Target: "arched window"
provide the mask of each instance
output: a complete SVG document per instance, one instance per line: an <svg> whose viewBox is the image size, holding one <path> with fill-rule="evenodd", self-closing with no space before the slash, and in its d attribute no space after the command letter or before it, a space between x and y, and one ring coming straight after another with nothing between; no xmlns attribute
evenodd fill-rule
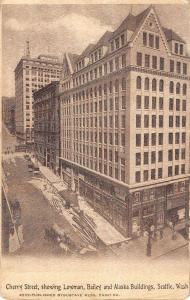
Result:
<svg viewBox="0 0 190 300"><path fill-rule="evenodd" d="M170 93L174 93L174 85L173 81L170 81L169 91Z"/></svg>
<svg viewBox="0 0 190 300"><path fill-rule="evenodd" d="M180 83L177 83L176 86L176 94L180 94Z"/></svg>
<svg viewBox="0 0 190 300"><path fill-rule="evenodd" d="M156 91L157 89L157 84L156 79L153 79L152 82L152 91Z"/></svg>
<svg viewBox="0 0 190 300"><path fill-rule="evenodd" d="M186 95L187 93L187 85L185 84L183 84L183 95Z"/></svg>
<svg viewBox="0 0 190 300"><path fill-rule="evenodd" d="M118 92L119 90L119 80L117 78L115 81L115 92Z"/></svg>
<svg viewBox="0 0 190 300"><path fill-rule="evenodd" d="M124 78L122 78L122 90L126 90L126 79Z"/></svg>
<svg viewBox="0 0 190 300"><path fill-rule="evenodd" d="M159 82L159 91L162 92L163 92L164 88L164 81L161 79Z"/></svg>
<svg viewBox="0 0 190 300"><path fill-rule="evenodd" d="M99 96L102 96L102 87L103 86L99 85Z"/></svg>
<svg viewBox="0 0 190 300"><path fill-rule="evenodd" d="M141 77L139 75L136 80L136 87L137 89L141 89Z"/></svg>
<svg viewBox="0 0 190 300"><path fill-rule="evenodd" d="M149 78L145 78L145 90L149 90Z"/></svg>

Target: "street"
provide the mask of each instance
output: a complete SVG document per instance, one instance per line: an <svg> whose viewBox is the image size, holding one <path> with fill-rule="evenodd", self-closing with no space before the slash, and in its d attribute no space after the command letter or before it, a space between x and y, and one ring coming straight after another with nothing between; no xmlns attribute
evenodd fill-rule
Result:
<svg viewBox="0 0 190 300"><path fill-rule="evenodd" d="M38 182L40 178L34 176L33 173L28 171L28 163L21 153L7 154L3 164L4 170L6 174L8 187L8 196L9 200L19 199L22 211L22 219L24 242L18 253L30 255L60 255L64 253L57 243L48 241L44 239L45 229L50 227L57 223L61 225L65 232L67 232L72 239L79 247L82 243L81 237L76 232L68 221L64 216L60 216L56 210L47 200L39 188L34 183ZM131 242L120 248L115 246L113 251L108 251L103 255L110 257L114 256L131 259L136 258L147 260L146 253L146 245L139 239ZM175 247L172 246L172 250L166 247L165 254L164 255L160 252L159 247L165 247L165 241L164 239L161 245L160 242L156 242L153 246L153 251L154 259L158 260L174 259L179 258L184 259L188 259L188 251L187 242L185 246L183 240L180 245L179 240ZM7 147L14 149L16 142L16 138L10 135L4 125L3 128L3 150L6 151ZM168 243L171 244L170 231L168 233Z"/></svg>

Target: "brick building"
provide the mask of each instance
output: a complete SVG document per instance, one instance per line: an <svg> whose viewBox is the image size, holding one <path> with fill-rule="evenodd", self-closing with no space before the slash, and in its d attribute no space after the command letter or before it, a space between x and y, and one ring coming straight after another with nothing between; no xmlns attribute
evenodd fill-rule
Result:
<svg viewBox="0 0 190 300"><path fill-rule="evenodd" d="M62 77L60 83L60 125L61 153L60 157L61 175L64 179L73 184L93 207L126 236L139 236L148 227L154 224L156 228L161 228L174 219L178 222L177 229L185 227L189 217L189 137L187 133L189 126L189 104L187 100L190 95L189 88L189 58L186 54L186 42L172 30L163 27L153 6L151 6L137 16L129 14L117 29L113 32L106 32L95 45L90 44L80 56L73 58L70 54L66 54L64 59Z"/></svg>

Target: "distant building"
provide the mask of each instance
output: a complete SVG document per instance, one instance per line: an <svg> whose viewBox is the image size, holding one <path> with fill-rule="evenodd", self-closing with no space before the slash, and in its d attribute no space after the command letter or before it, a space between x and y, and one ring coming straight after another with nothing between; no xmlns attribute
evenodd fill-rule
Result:
<svg viewBox="0 0 190 300"><path fill-rule="evenodd" d="M19 141L29 143L33 142L33 93L38 90L47 85L53 81L59 80L60 72L62 68L62 64L61 64L56 56L44 55L40 55L36 58L30 58L29 48L26 56L21 58L15 69L15 86L16 108L16 134Z"/></svg>
<svg viewBox="0 0 190 300"><path fill-rule="evenodd" d="M58 173L59 165L59 161L60 151L59 153L60 145L60 139L59 124L60 120L59 115L60 115L59 104L59 99L58 95L59 91L59 82L55 81L42 88L34 93L34 106L33 104L34 112L34 147L35 153L39 161L45 166L49 167L56 173Z"/></svg>
<svg viewBox="0 0 190 300"><path fill-rule="evenodd" d="M15 97L2 97L2 119L6 126L9 124L10 118L10 109L13 105L14 107L15 101Z"/></svg>
<svg viewBox="0 0 190 300"><path fill-rule="evenodd" d="M157 230L170 222L177 221L179 228L185 227L189 214L189 137L187 133L189 129L190 68L189 64L190 60L186 53L186 42L172 30L163 27L154 8L150 7L138 15L129 14L117 29L113 32L106 32L96 44L88 46L80 56L65 55L62 76L60 83L60 137L61 152L60 157L61 176L67 181L73 181L76 187L88 202L111 223L126 236L139 236L153 224Z"/></svg>

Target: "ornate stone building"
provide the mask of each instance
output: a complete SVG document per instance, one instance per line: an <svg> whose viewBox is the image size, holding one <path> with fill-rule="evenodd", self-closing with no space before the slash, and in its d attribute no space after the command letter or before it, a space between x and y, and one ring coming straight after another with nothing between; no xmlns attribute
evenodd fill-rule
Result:
<svg viewBox="0 0 190 300"><path fill-rule="evenodd" d="M74 185L92 206L126 236L139 236L148 227L154 224L156 229L163 227L170 221L177 220L179 228L185 227L188 220L189 192L189 138L187 133L189 125L189 59L186 54L186 42L172 30L163 27L154 8L151 6L137 16L129 14L117 29L113 32L106 32L96 44L90 44L80 56L66 54L64 59L62 77L60 83L60 107L61 119L60 128L61 152L60 156L61 174L63 178Z"/></svg>

